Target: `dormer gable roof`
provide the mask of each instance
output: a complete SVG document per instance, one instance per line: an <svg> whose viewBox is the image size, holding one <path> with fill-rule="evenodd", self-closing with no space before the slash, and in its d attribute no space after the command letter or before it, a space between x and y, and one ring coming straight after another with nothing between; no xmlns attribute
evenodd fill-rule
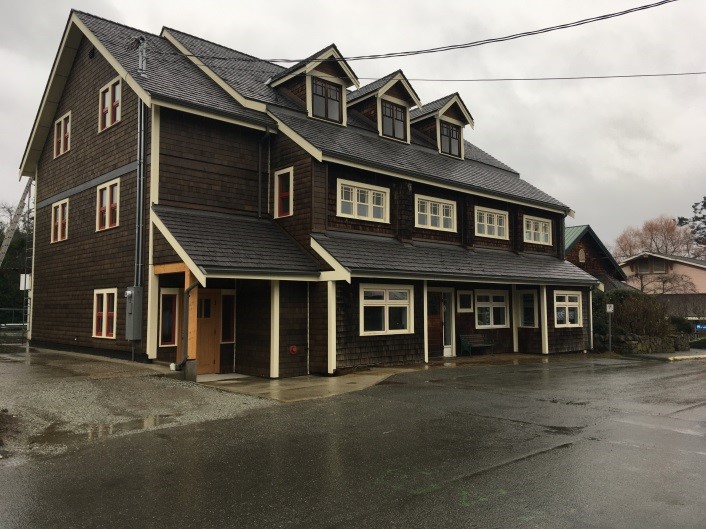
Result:
<svg viewBox="0 0 706 529"><path fill-rule="evenodd" d="M590 225L583 225L579 226L565 227L565 241L564 239L565 252L568 254L577 243L587 234L596 244L603 253L605 257L619 275L621 280L624 281L628 278L621 267L597 235Z"/></svg>
<svg viewBox="0 0 706 529"><path fill-rule="evenodd" d="M651 257L663 259L667 261L679 263L704 269L706 269L706 260L693 258L674 255L655 253L657 252L642 252L625 260L620 263L621 267L643 258Z"/></svg>
<svg viewBox="0 0 706 529"><path fill-rule="evenodd" d="M281 84L287 80L299 74L308 72L323 64L331 64L342 71L343 76L340 78L346 81L346 86L353 86L359 87L360 83L356 75L345 60L335 44L331 44L307 58L272 76L268 83L273 88Z"/></svg>
<svg viewBox="0 0 706 529"><path fill-rule="evenodd" d="M467 123L474 127L474 119L458 93L454 93L441 98L426 104L421 108L414 109L410 114L411 122L414 123L430 117L440 117L449 110L452 106L456 105L461 113L465 118Z"/></svg>
<svg viewBox="0 0 706 529"><path fill-rule="evenodd" d="M383 94L393 86L400 83L408 94L411 102L413 102L413 106L421 107L422 104L418 95L409 82L402 70L397 70L348 94L347 99L349 105L358 103L369 97L376 96Z"/></svg>

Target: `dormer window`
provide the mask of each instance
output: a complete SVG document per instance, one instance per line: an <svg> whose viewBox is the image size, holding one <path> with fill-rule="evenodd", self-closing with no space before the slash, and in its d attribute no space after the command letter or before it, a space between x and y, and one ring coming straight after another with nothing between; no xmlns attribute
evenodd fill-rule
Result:
<svg viewBox="0 0 706 529"><path fill-rule="evenodd" d="M381 100L382 114L382 135L405 141L406 141L407 121L406 116L407 110L404 106L398 105L389 101Z"/></svg>
<svg viewBox="0 0 706 529"><path fill-rule="evenodd" d="M312 81L312 115L316 117L340 123L342 114L342 86L321 79L313 76Z"/></svg>
<svg viewBox="0 0 706 529"><path fill-rule="evenodd" d="M441 152L452 156L461 157L461 127L449 123L441 120L440 125L440 136Z"/></svg>

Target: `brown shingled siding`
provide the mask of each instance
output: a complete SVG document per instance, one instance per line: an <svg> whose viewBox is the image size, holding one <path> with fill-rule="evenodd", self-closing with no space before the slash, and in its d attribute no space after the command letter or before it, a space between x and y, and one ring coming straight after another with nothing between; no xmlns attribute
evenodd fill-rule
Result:
<svg viewBox="0 0 706 529"><path fill-rule="evenodd" d="M607 256L590 235L587 232L580 240L576 242L566 256L567 260L588 273L595 276L603 274L614 277L617 279L621 279L618 272L610 261L609 256ZM579 262L579 253L582 248L585 252L585 263Z"/></svg>
<svg viewBox="0 0 706 529"><path fill-rule="evenodd" d="M327 297L327 282L313 282L309 284L309 298L310 312L309 333L310 337L309 346L309 369L311 373L326 374L328 367L328 320Z"/></svg>
<svg viewBox="0 0 706 529"><path fill-rule="evenodd" d="M236 372L255 376L270 377L270 348L271 312L270 281L262 281L240 280L237 285L236 298Z"/></svg>
<svg viewBox="0 0 706 529"><path fill-rule="evenodd" d="M304 375L308 374L307 359L309 352L308 340L307 283L303 282L280 281L280 348L279 355L280 363L279 368L280 378ZM296 347L296 351L292 351L292 347Z"/></svg>

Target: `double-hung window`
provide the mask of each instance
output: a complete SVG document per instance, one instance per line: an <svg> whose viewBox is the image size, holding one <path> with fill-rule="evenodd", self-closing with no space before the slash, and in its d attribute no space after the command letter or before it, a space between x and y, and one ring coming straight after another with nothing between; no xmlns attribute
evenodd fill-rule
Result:
<svg viewBox="0 0 706 529"><path fill-rule="evenodd" d="M342 120L342 87L340 85L323 80L317 77L311 77L312 91L312 115L316 117L340 123Z"/></svg>
<svg viewBox="0 0 706 529"><path fill-rule="evenodd" d="M650 262L646 259L642 259L637 262L637 268L638 274L648 274L650 270L649 263Z"/></svg>
<svg viewBox="0 0 706 529"><path fill-rule="evenodd" d="M478 236L508 240L508 212L485 208L475 207L475 234Z"/></svg>
<svg viewBox="0 0 706 529"><path fill-rule="evenodd" d="M555 291L554 296L555 327L582 327L581 292L567 291Z"/></svg>
<svg viewBox="0 0 706 529"><path fill-rule="evenodd" d="M407 285L360 285L360 335L409 334L414 333L413 316L413 303L414 287Z"/></svg>
<svg viewBox="0 0 706 529"><path fill-rule="evenodd" d="M382 118L382 135L404 141L407 139L407 119L406 115L407 111L405 107L386 100L381 100Z"/></svg>
<svg viewBox="0 0 706 529"><path fill-rule="evenodd" d="M292 167L275 172L275 218L290 216L293 214L293 167Z"/></svg>
<svg viewBox="0 0 706 529"><path fill-rule="evenodd" d="M338 180L338 189L337 212L338 216L378 222L389 222L389 189L360 183L343 180Z"/></svg>
<svg viewBox="0 0 706 529"><path fill-rule="evenodd" d="M456 221L455 202L419 195L415 196L417 214L415 227L456 232Z"/></svg>
<svg viewBox="0 0 706 529"><path fill-rule="evenodd" d="M94 290L93 331L93 337L115 339L116 329L117 287L110 289L100 289Z"/></svg>
<svg viewBox="0 0 706 529"><path fill-rule="evenodd" d="M177 346L178 327L179 297L179 289L175 288L163 288L160 292L160 319L159 342L159 347Z"/></svg>
<svg viewBox="0 0 706 529"><path fill-rule="evenodd" d="M55 122L54 151L54 158L55 158L69 151L70 149L71 121L71 112L68 112Z"/></svg>
<svg viewBox="0 0 706 529"><path fill-rule="evenodd" d="M552 244L551 230L551 220L524 215L524 242L537 244L550 245Z"/></svg>
<svg viewBox="0 0 706 529"><path fill-rule="evenodd" d="M117 179L101 185L97 189L96 224L96 230L101 231L118 226L119 222L119 206L120 180Z"/></svg>
<svg viewBox="0 0 706 529"><path fill-rule="evenodd" d="M51 234L51 243L67 240L68 234L69 198L61 201L57 202L52 205L52 216L51 223L52 227Z"/></svg>
<svg viewBox="0 0 706 529"><path fill-rule="evenodd" d="M122 88L121 79L117 78L106 85L99 91L99 132L102 131L120 121L121 117L121 98Z"/></svg>
<svg viewBox="0 0 706 529"><path fill-rule="evenodd" d="M520 306L520 327L527 327L536 328L538 320L537 315L537 293L534 291L518 291Z"/></svg>
<svg viewBox="0 0 706 529"><path fill-rule="evenodd" d="M509 327L508 310L508 295L506 291L476 291L476 305L475 309L476 317L476 329L505 328Z"/></svg>
<svg viewBox="0 0 706 529"><path fill-rule="evenodd" d="M441 153L447 154L458 157L461 157L461 127L442 121L441 120L440 127Z"/></svg>

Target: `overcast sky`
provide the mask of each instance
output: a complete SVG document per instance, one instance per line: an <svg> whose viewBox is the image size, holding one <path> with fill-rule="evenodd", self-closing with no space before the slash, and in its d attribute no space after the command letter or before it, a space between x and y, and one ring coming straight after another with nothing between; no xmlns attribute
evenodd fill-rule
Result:
<svg viewBox="0 0 706 529"><path fill-rule="evenodd" d="M507 42L445 53L351 63L359 78L378 78L401 67L425 103L458 90L475 118L475 129L466 128L467 139L520 172L520 176L573 208L577 216L566 225L590 224L607 245L626 227L662 214L674 217L691 213L691 204L706 194L706 76L568 81L479 83L413 81L417 78L457 79L511 77L534 77L706 71L703 49L706 1L684 0L602 22ZM345 56L433 47L507 35L637 7L651 0L593 0L589 2L558 0L365 1L352 2L271 0L267 2L104 0L26 0L5 6L5 22L0 33L0 61L4 82L0 84L0 169L3 176L0 201L17 202L24 186L17 181L18 168L71 7L155 33L169 26L262 58L303 58L334 41Z"/></svg>

